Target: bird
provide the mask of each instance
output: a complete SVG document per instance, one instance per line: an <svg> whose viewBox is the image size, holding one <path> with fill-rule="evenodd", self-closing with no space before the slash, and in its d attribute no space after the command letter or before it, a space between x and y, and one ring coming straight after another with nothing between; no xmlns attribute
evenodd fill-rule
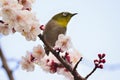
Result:
<svg viewBox="0 0 120 80"><path fill-rule="evenodd" d="M55 42L57 41L59 34L66 34L67 29L67 25L73 16L77 14L77 13L63 12L61 12L57 14L52 17L45 26L45 29L43 33L43 37L44 39L49 45L50 46L53 48L55 46ZM44 47L45 49L46 54L49 55L49 51L50 52L48 48L47 50L47 47Z"/></svg>

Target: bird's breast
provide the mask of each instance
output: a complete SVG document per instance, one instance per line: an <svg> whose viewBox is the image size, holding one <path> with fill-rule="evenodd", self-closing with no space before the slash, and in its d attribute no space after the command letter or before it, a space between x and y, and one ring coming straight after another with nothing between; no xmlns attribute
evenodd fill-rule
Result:
<svg viewBox="0 0 120 80"><path fill-rule="evenodd" d="M60 25L53 22L49 22L46 26L45 30L43 34L45 39L50 45L50 46L54 46L57 39L58 39L58 35L61 34L65 34L66 32L66 28L65 27L61 27Z"/></svg>

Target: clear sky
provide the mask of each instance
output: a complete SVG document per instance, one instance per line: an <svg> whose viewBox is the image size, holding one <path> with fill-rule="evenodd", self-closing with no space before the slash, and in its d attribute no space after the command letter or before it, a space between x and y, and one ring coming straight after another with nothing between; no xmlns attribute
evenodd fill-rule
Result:
<svg viewBox="0 0 120 80"><path fill-rule="evenodd" d="M98 53L105 53L107 54L106 58L107 62L103 70L98 70L87 80L117 80L119 79L120 69L120 23L120 0L70 0L36 0L35 4L33 6L33 11L36 15L40 22L40 24L46 24L53 15L60 12L64 11L68 11L74 13L78 13L78 15L74 16L68 25L67 35L71 37L74 47L80 51L84 58L85 58L83 62L79 65L78 70L82 76L84 76L91 71L94 65L91 61L98 57L97 56ZM31 42L26 41L23 36L19 35L21 34L15 33L17 34L7 36L3 36L1 39L1 45L8 59L13 58L13 57L19 59L26 54L26 50L32 50L33 46L38 45L36 44L41 43L39 39L35 42L29 41ZM16 80L60 80L65 79L61 76L56 74L52 75L43 71L37 66L34 72L26 72L22 70L21 71L21 67L16 71L14 73ZM7 80L6 76L2 73L4 72L1 68L0 73L0 80ZM13 62L10 63L11 68L13 68Z"/></svg>

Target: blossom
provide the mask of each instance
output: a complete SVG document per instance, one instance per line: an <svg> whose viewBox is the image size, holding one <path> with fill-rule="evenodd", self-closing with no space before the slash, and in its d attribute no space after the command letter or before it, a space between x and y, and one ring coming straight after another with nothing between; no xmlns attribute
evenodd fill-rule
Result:
<svg viewBox="0 0 120 80"><path fill-rule="evenodd" d="M40 33L41 32L39 28L37 27L32 27L30 31L28 32L22 31L22 35L25 36L26 40L30 41L31 40L35 41L37 37Z"/></svg>
<svg viewBox="0 0 120 80"><path fill-rule="evenodd" d="M43 70L47 72L54 73L57 71L58 66L56 66L60 64L60 63L56 57L52 54L50 53L48 57L47 55L43 58L42 58L39 64Z"/></svg>
<svg viewBox="0 0 120 80"><path fill-rule="evenodd" d="M14 10L18 9L20 9L18 10L22 9L23 6L17 3L19 2L16 0L0 0L1 2L1 6L0 7L3 8L8 7L12 9L16 9Z"/></svg>
<svg viewBox="0 0 120 80"><path fill-rule="evenodd" d="M70 37L63 35L65 34L60 34L58 37L58 39L55 44L54 49L60 48L62 51L65 51L72 47L72 43L71 42Z"/></svg>
<svg viewBox="0 0 120 80"><path fill-rule="evenodd" d="M10 25L7 27L11 28L9 29L13 28L13 25L11 25L12 24L10 23L15 24L17 23L14 23L16 15L16 12L22 8L22 6L17 3L16 0L3 0L1 10L1 16L4 22Z"/></svg>
<svg viewBox="0 0 120 80"><path fill-rule="evenodd" d="M31 10L31 6L33 5L30 4L34 2L34 0L18 0L18 3L22 5L23 5L23 10Z"/></svg>
<svg viewBox="0 0 120 80"><path fill-rule="evenodd" d="M29 32L34 26L34 28L39 27L39 22L36 18L35 15L30 12L26 10L14 10L10 8L6 7L8 8L4 8L3 11L3 20L7 23L8 23L10 27L14 27L15 30L19 32L25 31L23 32Z"/></svg>
<svg viewBox="0 0 120 80"><path fill-rule="evenodd" d="M74 78L71 73L64 68L58 68L57 73L63 75L69 80L74 80Z"/></svg>
<svg viewBox="0 0 120 80"><path fill-rule="evenodd" d="M3 0L1 10L1 14L3 21L8 24L8 29L12 30L13 29L18 32L19 32L23 35L24 35L27 40L34 40L32 41L36 40L37 36L41 33L41 30L39 28L40 25L38 20L36 19L35 15L31 12L27 10L23 10L23 5L19 4L17 0ZM30 0L26 0L28 1L32 2ZM2 30L1 32L3 32Z"/></svg>
<svg viewBox="0 0 120 80"><path fill-rule="evenodd" d="M32 53L33 57L34 57L38 60L36 61L40 61L45 55L45 51L41 45L39 45L33 48L33 55Z"/></svg>
<svg viewBox="0 0 120 80"><path fill-rule="evenodd" d="M73 69L74 67L78 61L79 61L82 56L81 53L78 53L80 52L75 49L70 49L72 50L66 51L69 53L70 59L70 61L72 64Z"/></svg>
<svg viewBox="0 0 120 80"><path fill-rule="evenodd" d="M33 59L34 59L31 54L32 53L28 52L27 53L25 57L22 57L21 66L22 64L22 69L28 71L33 71L34 70L34 66Z"/></svg>
<svg viewBox="0 0 120 80"><path fill-rule="evenodd" d="M38 64L44 71L49 72L50 72L50 67L48 65L49 60L48 60L46 56L45 57L41 59L41 60Z"/></svg>
<svg viewBox="0 0 120 80"><path fill-rule="evenodd" d="M34 64L40 64L41 63L41 59L45 56L45 52L41 45L39 45L33 48L33 52L32 53L27 51L27 53L25 57L22 57L21 66L22 64L22 69L28 71L33 71L34 69Z"/></svg>
<svg viewBox="0 0 120 80"><path fill-rule="evenodd" d="M2 33L4 35L8 35L11 31L8 26L9 25L3 24L5 23L0 23L0 33Z"/></svg>

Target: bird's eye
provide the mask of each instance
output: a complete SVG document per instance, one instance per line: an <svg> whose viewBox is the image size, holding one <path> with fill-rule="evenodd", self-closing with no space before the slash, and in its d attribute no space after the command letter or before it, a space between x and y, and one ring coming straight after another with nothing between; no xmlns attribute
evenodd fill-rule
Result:
<svg viewBox="0 0 120 80"><path fill-rule="evenodd" d="M63 12L62 16L63 14L63 16L67 16L67 13Z"/></svg>

